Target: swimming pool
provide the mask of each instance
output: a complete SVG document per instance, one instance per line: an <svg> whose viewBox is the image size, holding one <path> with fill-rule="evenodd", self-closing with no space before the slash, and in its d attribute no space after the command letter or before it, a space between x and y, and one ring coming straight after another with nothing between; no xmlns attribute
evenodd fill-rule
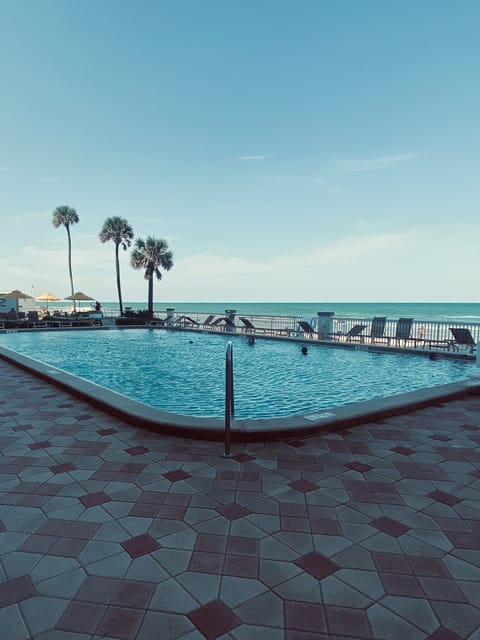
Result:
<svg viewBox="0 0 480 640"><path fill-rule="evenodd" d="M221 417L224 412L224 386L225 350L228 340L233 340L234 352L236 419L263 419L305 414L333 407L342 406L466 379L473 363L451 359L430 360L422 356L325 347L309 343L307 356L302 356L300 343L257 338L255 345L248 345L245 336L232 336L175 331L131 329L125 330L70 332L34 332L0 334L0 345L57 367L156 408L182 415L206 417Z"/></svg>

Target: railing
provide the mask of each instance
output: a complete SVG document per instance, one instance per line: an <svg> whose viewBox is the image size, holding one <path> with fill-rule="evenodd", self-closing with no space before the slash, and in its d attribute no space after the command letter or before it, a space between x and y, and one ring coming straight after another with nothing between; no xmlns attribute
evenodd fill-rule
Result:
<svg viewBox="0 0 480 640"><path fill-rule="evenodd" d="M413 320L410 336L413 340L426 341L434 341L439 342L452 340L453 338L450 327L469 329L475 342L480 341L480 324L476 323L431 321ZM362 324L367 326L362 333L362 336L368 337L371 332L372 319L358 318L336 318L332 318L333 324L332 332L337 335L347 334L355 325ZM397 320L386 320L384 335L391 337L395 336L397 324Z"/></svg>
<svg viewBox="0 0 480 640"><path fill-rule="evenodd" d="M302 338L303 334L299 329L299 321L305 320L302 316L278 316L247 314L237 313L235 317L235 327L229 327L224 324L203 326L209 315L213 315L216 320L224 314L183 310L175 310L175 319L183 318L188 320L175 325L179 328L231 331L239 333L255 332L269 336ZM475 343L480 342L480 323L431 321L413 319L410 334L410 345L404 344L399 346L432 347L439 346L443 343L454 342L450 327L468 329ZM366 326L359 338L368 340L371 334L372 324L372 318L345 318L332 316L331 321L331 337L340 338L345 335L356 325L361 324ZM398 319L387 319L383 336L395 338ZM106 318L118 317L118 313L113 309L102 309ZM155 320L166 320L165 312L157 311L153 314ZM317 316L306 319L316 330L317 327ZM310 337L318 337L316 333ZM254 329L249 328L249 322ZM194 322L190 323L191 318Z"/></svg>
<svg viewBox="0 0 480 640"><path fill-rule="evenodd" d="M234 403L233 363L233 346L231 341L228 341L226 349L225 366L225 444L224 457L232 457L231 450L231 418L234 414L235 410Z"/></svg>

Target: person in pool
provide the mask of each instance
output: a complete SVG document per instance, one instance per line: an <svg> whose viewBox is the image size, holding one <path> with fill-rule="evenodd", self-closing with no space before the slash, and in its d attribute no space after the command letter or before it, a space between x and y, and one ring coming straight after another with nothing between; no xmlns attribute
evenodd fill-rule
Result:
<svg viewBox="0 0 480 640"><path fill-rule="evenodd" d="M303 355L307 355L308 351L308 348L305 346L303 346L301 350L301 351Z"/></svg>

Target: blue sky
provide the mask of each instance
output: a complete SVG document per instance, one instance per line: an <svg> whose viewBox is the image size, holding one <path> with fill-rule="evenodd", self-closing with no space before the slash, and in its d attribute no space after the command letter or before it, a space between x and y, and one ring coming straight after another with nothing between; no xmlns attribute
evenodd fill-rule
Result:
<svg viewBox="0 0 480 640"><path fill-rule="evenodd" d="M480 2L466 0L456 3L441 0L365 1L201 0L142 1L0 0L0 211L4 236L0 256L0 291L19 288L36 295L51 290L61 297L69 294L66 232L51 225L53 209L64 203L76 208L81 221L72 228L74 286L101 300L116 300L113 244L101 244L97 236L106 217L125 216L139 237L165 237L174 253L174 267L155 287L155 301L478 301L480 262L479 180L480 119ZM131 269L127 252L120 257L124 300L146 301L147 288L141 272Z"/></svg>

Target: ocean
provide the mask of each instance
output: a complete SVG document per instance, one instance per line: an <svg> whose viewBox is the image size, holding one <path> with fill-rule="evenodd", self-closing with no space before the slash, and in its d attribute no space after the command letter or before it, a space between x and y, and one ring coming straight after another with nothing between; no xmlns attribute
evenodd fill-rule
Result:
<svg viewBox="0 0 480 640"><path fill-rule="evenodd" d="M480 303L347 303L330 303L326 302L310 303L280 303L216 302L169 302L157 301L154 305L154 311L164 313L167 307L175 308L176 312L188 314L223 314L226 309L236 309L237 315L288 316L304 317L309 318L316 316L318 311L333 312L337 318L349 318L368 319L378 316L385 316L390 320L396 320L401 317L409 317L419 321L438 321L450 323L480 323ZM136 310L147 308L147 303L126 301L123 308L130 307ZM118 302L100 301L105 311L118 311ZM66 309L66 303L64 302L50 303L50 309Z"/></svg>

